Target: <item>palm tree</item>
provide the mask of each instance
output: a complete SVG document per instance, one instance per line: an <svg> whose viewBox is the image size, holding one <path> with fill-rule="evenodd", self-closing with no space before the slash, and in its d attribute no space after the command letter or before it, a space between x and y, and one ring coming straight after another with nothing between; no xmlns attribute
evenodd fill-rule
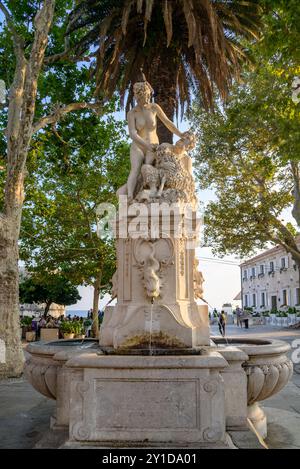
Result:
<svg viewBox="0 0 300 469"><path fill-rule="evenodd" d="M96 95L102 93L109 99L118 88L123 103L128 88L126 109L133 101L132 85L137 79L141 68L155 91L156 102L162 106L169 118L173 119L179 108L183 113L185 106L190 104L192 95L200 95L205 108L211 108L213 101L213 89L217 89L222 99L226 98L231 81L237 76L242 62L246 57L242 44L243 39L256 39L259 35L261 11L258 0L94 0L82 0L71 13L67 33L68 37L75 31L79 31L81 38L74 46L76 54L83 54L88 50L93 50L96 59L93 71L96 77ZM161 141L171 141L171 134L163 126L159 126L158 133Z"/></svg>

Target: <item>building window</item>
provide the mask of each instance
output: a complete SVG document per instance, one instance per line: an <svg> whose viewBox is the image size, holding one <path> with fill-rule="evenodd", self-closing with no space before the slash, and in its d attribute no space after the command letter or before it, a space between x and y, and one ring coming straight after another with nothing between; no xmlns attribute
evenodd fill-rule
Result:
<svg viewBox="0 0 300 469"><path fill-rule="evenodd" d="M246 280L248 279L248 272L246 268L243 273L243 279Z"/></svg>
<svg viewBox="0 0 300 469"><path fill-rule="evenodd" d="M248 307L249 306L248 303L248 296L247 293L244 297L244 307Z"/></svg>
<svg viewBox="0 0 300 469"><path fill-rule="evenodd" d="M253 278L257 277L256 276L256 271L255 267L252 267L251 272L252 279Z"/></svg>
<svg viewBox="0 0 300 469"><path fill-rule="evenodd" d="M296 299L295 305L298 305L296 306L300 305L300 288L296 288L296 296L295 301Z"/></svg>
<svg viewBox="0 0 300 469"><path fill-rule="evenodd" d="M288 302L287 299L287 291L285 288L282 292L282 305L285 306L286 306Z"/></svg>
<svg viewBox="0 0 300 469"><path fill-rule="evenodd" d="M260 274L263 275L264 275L264 269L265 269L264 265L260 265Z"/></svg>
<svg viewBox="0 0 300 469"><path fill-rule="evenodd" d="M286 266L286 262L285 258L281 258L281 268L285 268Z"/></svg>
<svg viewBox="0 0 300 469"><path fill-rule="evenodd" d="M274 270L274 261L271 261L270 264L270 272L274 272L275 268Z"/></svg>
<svg viewBox="0 0 300 469"><path fill-rule="evenodd" d="M253 294L252 297L252 303L253 307L256 307L256 294Z"/></svg>
<svg viewBox="0 0 300 469"><path fill-rule="evenodd" d="M266 306L266 296L265 292L262 292L261 295L261 306L264 307Z"/></svg>

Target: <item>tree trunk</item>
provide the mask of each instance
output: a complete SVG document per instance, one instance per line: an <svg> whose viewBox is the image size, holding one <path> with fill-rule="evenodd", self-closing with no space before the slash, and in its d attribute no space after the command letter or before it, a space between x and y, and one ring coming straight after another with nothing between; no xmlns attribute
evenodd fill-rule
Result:
<svg viewBox="0 0 300 469"><path fill-rule="evenodd" d="M18 376L22 373L24 358L21 345L19 317L19 283L18 260L18 244L24 195L24 179L26 160L31 140L33 119L34 119L38 79L43 62L48 36L54 13L55 0L44 0L42 7L38 12L34 20L34 36L29 59L25 58L22 41L13 28L12 31L16 60L16 66L14 80L10 90L7 131L7 170L5 190L4 213L0 215L0 340L5 342L5 363L0 363L0 375L9 377Z"/></svg>
<svg viewBox="0 0 300 469"><path fill-rule="evenodd" d="M149 71L149 77L146 77L153 88L155 101L163 110L169 119L173 121L175 115L176 105L176 72L174 69L174 64L167 60L162 63L160 60L154 60ZM173 143L173 135L158 118L157 127L157 132L160 143Z"/></svg>
<svg viewBox="0 0 300 469"><path fill-rule="evenodd" d="M50 301L46 303L46 306L44 312L44 318L46 318L48 314L50 307L52 303L52 301Z"/></svg>
<svg viewBox="0 0 300 469"><path fill-rule="evenodd" d="M94 284L93 307L92 318L93 322L92 327L92 336L96 338L100 337L99 336L99 320L98 316L99 306L99 300L101 285L101 273L98 278L95 280Z"/></svg>
<svg viewBox="0 0 300 469"><path fill-rule="evenodd" d="M0 376L11 377L17 377L21 375L23 369L24 357L21 342L20 332L18 286L18 247L16 234L17 228L10 220L1 217L0 232L0 326L0 345L4 343L5 355L4 360L2 359L0 363Z"/></svg>

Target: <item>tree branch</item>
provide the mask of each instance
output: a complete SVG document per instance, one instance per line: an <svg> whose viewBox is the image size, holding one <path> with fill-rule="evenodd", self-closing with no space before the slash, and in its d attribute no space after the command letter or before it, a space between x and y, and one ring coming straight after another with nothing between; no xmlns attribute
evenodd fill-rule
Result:
<svg viewBox="0 0 300 469"><path fill-rule="evenodd" d="M94 54L90 56L84 56L86 57L78 56L70 56L70 50L66 50L60 53L54 54L50 56L45 57L44 62L45 65L52 65L52 64L61 60L66 60L72 63L83 62L90 62Z"/></svg>
<svg viewBox="0 0 300 469"><path fill-rule="evenodd" d="M299 163L295 161L291 161L290 164L293 177L294 185L294 203L292 211L292 214L298 225L299 227L300 225L300 176Z"/></svg>
<svg viewBox="0 0 300 469"><path fill-rule="evenodd" d="M50 124L53 124L62 119L64 115L74 111L86 109L90 109L95 111L99 113L100 107L103 105L100 103L91 103L82 102L78 103L72 103L63 107L61 106L59 107L51 114L42 118L33 125L33 134Z"/></svg>
<svg viewBox="0 0 300 469"><path fill-rule="evenodd" d="M78 189L77 194L77 199L80 206L86 222L86 226L88 230L89 234L89 237L92 242L93 242L93 238L90 221L89 218L87 211L82 201L81 202L80 193Z"/></svg>
<svg viewBox="0 0 300 469"><path fill-rule="evenodd" d="M10 88L9 94L8 115L8 120L6 132L8 143L7 151L8 161L12 163L13 156L15 152L15 147L18 140L18 135L20 124L20 115L23 102L23 96L25 77L26 65L26 61L24 53L24 48L23 39L20 37L15 28L12 16L1 0L0 2L0 9L3 13L6 19L7 25L12 37L15 56L16 58L16 65L13 82Z"/></svg>
<svg viewBox="0 0 300 469"><path fill-rule="evenodd" d="M27 148L29 144L32 134L33 119L34 117L37 91L38 79L44 59L44 56L48 41L48 35L52 24L55 6L55 0L44 0L41 9L36 14L33 22L34 24L34 37L30 55L27 65L26 70L25 93L26 99L24 99L22 110L23 120L23 126L21 138L23 147Z"/></svg>
<svg viewBox="0 0 300 469"><path fill-rule="evenodd" d="M16 30L12 17L6 6L4 5L2 1L0 1L0 9L3 13L5 17L7 24L8 27L12 35L13 39L15 53L17 58L24 54L23 47L23 40L19 35Z"/></svg>

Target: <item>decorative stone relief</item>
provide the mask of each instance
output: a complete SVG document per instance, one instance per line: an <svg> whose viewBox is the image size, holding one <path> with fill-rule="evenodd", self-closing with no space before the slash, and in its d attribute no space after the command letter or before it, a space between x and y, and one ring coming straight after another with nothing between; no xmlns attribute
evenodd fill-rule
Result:
<svg viewBox="0 0 300 469"><path fill-rule="evenodd" d="M170 239L147 240L139 239L134 241L134 256L138 267L142 274L142 281L143 281L147 296L151 298L157 298L160 294L162 285L163 269L172 263L173 259L173 245Z"/></svg>
<svg viewBox="0 0 300 469"><path fill-rule="evenodd" d="M293 364L289 359L285 358L285 360L279 363L274 363L259 365L261 364L252 364L246 363L244 366L247 376L248 386L248 405L252 405L256 402L264 400L281 390L288 382L293 372Z"/></svg>

